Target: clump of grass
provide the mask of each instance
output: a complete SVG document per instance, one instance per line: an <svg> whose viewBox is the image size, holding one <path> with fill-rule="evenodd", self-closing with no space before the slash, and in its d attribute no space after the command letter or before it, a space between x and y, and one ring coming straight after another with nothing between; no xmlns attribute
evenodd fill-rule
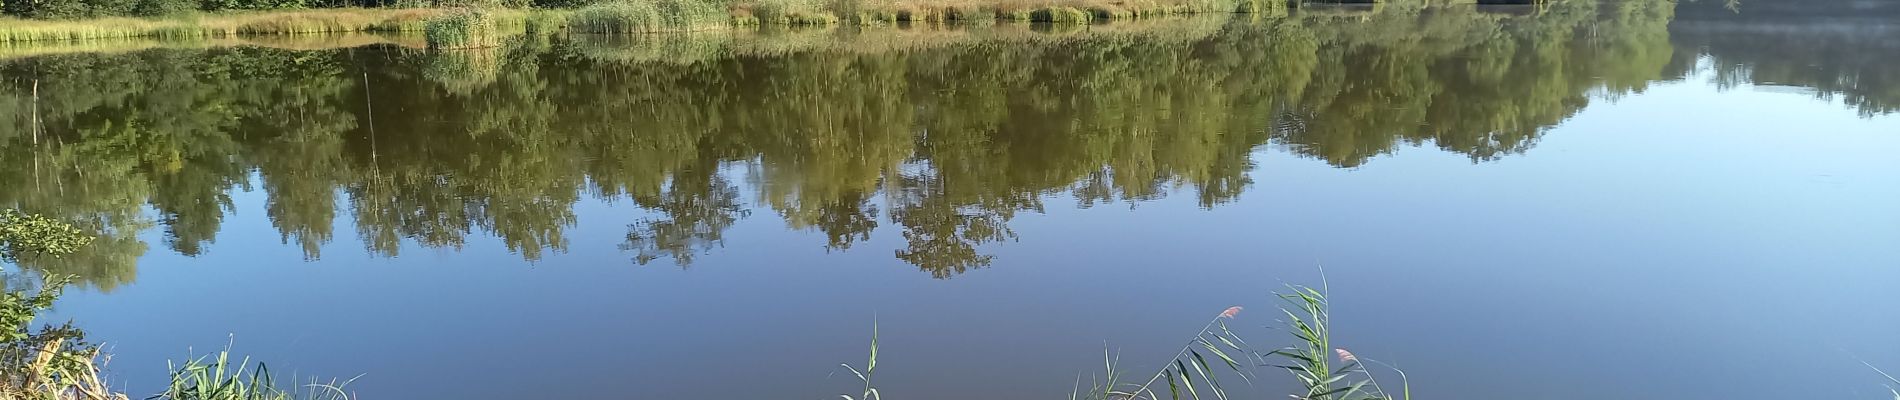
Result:
<svg viewBox="0 0 1900 400"><path fill-rule="evenodd" d="M1085 24L1091 21L1092 15L1088 12L1079 8L1063 6L1053 6L1039 9L1032 11L1029 15L1029 21L1036 22L1063 23L1078 23Z"/></svg>
<svg viewBox="0 0 1900 400"><path fill-rule="evenodd" d="M228 349L220 351L214 356L196 358L179 365L171 366L170 383L164 392L150 398L150 400L353 400L352 396L342 388L351 381L303 384L300 389L296 388L286 389L279 386L265 364L259 362L253 369L249 357L233 360Z"/></svg>
<svg viewBox="0 0 1900 400"><path fill-rule="evenodd" d="M568 24L570 30L585 33L630 33L685 32L728 28L732 23L732 18L722 5L706 0L612 0L588 6L577 11L569 17Z"/></svg>
<svg viewBox="0 0 1900 400"><path fill-rule="evenodd" d="M748 4L743 4L738 7L735 14L747 13L752 16L757 24L797 25L830 25L838 22L838 16L827 10L815 0L759 0Z"/></svg>
<svg viewBox="0 0 1900 400"><path fill-rule="evenodd" d="M426 21L424 30L428 45L433 49L465 49L493 47L499 45L500 39L496 23L487 11L477 8L461 8L451 10Z"/></svg>

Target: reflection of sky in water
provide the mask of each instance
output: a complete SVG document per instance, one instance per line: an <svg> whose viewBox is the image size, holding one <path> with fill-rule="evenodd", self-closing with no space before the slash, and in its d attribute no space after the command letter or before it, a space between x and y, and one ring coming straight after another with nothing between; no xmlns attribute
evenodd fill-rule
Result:
<svg viewBox="0 0 1900 400"><path fill-rule="evenodd" d="M1234 203L1203 210L1191 195L1078 210L1067 197L1049 196L1045 213L1023 213L1010 223L1020 239L982 247L997 260L985 269L939 281L890 256L906 244L889 223L848 251L826 251L822 233L790 231L766 209L740 221L686 270L662 262L635 268L618 246L642 210L582 197L567 250L528 266L489 237L475 235L460 252L409 246L395 259L365 256L346 217L318 261L305 263L297 246L285 246L264 215L261 190L238 192L214 251L192 260L158 248L145 255L136 281L108 295L74 294L60 305L61 316L76 317L117 355L111 366L131 388L152 388L165 359L217 348L234 335L239 350L304 374L362 377L357 390L385 398L582 398L610 392L630 398L814 398L851 390L852 380L832 371L837 362L861 362L874 315L884 336L879 382L891 396L924 399L1061 397L1077 373L1094 372L1104 340L1121 351L1124 368L1146 371L1199 322L1231 304L1250 306L1240 319L1262 342L1279 343L1281 334L1256 328L1269 322L1268 292L1283 282L1313 283L1322 264L1335 292L1338 342L1360 354L1406 366L1421 396L1485 398L1880 398L1879 380L1853 360L1900 366L1900 320L1885 317L1900 300L1900 211L1891 201L1900 197L1900 122L1893 117L1862 118L1844 105L1799 94L1713 89L1703 74L1616 100L1597 102L1549 133L1528 154L1475 164L1463 155L1425 149L1404 149L1348 170L1266 149L1255 154L1251 188ZM1268 371L1260 392L1282 393L1288 380ZM740 182L746 170L729 166L724 173Z"/></svg>

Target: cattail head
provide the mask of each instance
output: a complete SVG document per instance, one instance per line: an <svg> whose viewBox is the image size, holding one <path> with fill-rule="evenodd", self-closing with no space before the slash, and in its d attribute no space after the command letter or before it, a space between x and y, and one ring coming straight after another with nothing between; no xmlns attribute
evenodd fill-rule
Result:
<svg viewBox="0 0 1900 400"><path fill-rule="evenodd" d="M1343 362L1357 362L1358 360L1354 354L1344 349L1335 349L1339 359Z"/></svg>
<svg viewBox="0 0 1900 400"><path fill-rule="evenodd" d="M1226 309L1218 315L1220 317L1227 318L1231 319L1236 317L1238 313L1242 311L1243 308L1239 306L1234 306Z"/></svg>

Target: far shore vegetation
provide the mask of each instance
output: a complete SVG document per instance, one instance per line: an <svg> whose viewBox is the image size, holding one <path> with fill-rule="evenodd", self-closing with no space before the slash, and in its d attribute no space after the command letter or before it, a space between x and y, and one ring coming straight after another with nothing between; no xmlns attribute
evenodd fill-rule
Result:
<svg viewBox="0 0 1900 400"><path fill-rule="evenodd" d="M1188 14L1275 14L1310 3L1329 3L1341 1L1277 0L438 0L426 1L412 0L0 0L0 43L152 38L171 40L195 40L261 35L297 35L376 32L426 32L427 37L441 39L431 47L465 48L493 46L498 35L525 32L615 34L704 31L769 25L786 26L871 25L921 23L989 24L1000 21L1081 24ZM1348 1L1382 6L1387 3L1452 4L1498 3L1542 4L1574 0L1373 0Z"/></svg>

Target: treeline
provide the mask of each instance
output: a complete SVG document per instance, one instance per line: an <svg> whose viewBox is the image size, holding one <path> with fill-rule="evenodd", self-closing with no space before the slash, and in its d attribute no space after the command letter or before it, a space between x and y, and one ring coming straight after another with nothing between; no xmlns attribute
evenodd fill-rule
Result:
<svg viewBox="0 0 1900 400"><path fill-rule="evenodd" d="M521 8L528 7L558 8L580 5L578 0L2 0L0 4L0 14L19 18L38 19L77 19L126 16L135 17L165 17L181 15L196 11L209 12L277 10L296 10L318 8L403 8L481 6Z"/></svg>
<svg viewBox="0 0 1900 400"><path fill-rule="evenodd" d="M622 248L638 263L669 259L684 265L720 242L725 229L765 211L792 228L822 233L829 248L845 252L883 226L906 242L893 256L943 278L991 263L979 247L1015 237L1009 222L1020 212L1039 212L1051 198L1071 199L1082 206L1186 195L1211 208L1245 192L1255 150L1267 145L1341 167L1356 166L1405 146L1433 146L1480 162L1530 150L1546 131L1601 96L1641 90L1662 76L1674 53L1665 33L1671 2L1578 4L1535 17L1480 13L1469 9L1248 21L1205 20L1152 25L1153 29L1024 34L966 33L968 40L941 40L949 32L813 31L755 38L707 35L559 40L530 35L484 51L428 52L386 47L314 52L243 48L43 57L0 63L0 188L0 205L55 216L107 232L83 254L31 267L80 275L104 290L133 278L143 230L160 229L164 247L187 256L212 251L236 188L258 188L269 198L264 212L284 238L314 258L338 235L334 221L345 216L368 251L394 256L405 243L458 248L473 234L492 235L528 260L566 249L576 203L586 197L629 202L644 211L632 216Z"/></svg>

